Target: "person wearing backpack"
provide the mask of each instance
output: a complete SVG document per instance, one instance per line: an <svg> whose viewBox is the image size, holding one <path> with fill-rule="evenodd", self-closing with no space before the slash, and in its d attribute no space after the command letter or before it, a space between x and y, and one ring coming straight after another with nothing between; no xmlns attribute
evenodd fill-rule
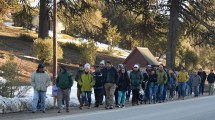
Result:
<svg viewBox="0 0 215 120"><path fill-rule="evenodd" d="M142 83L143 79L143 75L140 71L139 69L139 65L135 64L133 68L133 70L130 74L131 85L132 95L133 95L132 98L132 103L133 107L135 105L139 105L139 93Z"/></svg>
<svg viewBox="0 0 215 120"><path fill-rule="evenodd" d="M57 99L58 109L58 113L61 113L62 107L62 100L64 97L66 104L66 112L69 112L69 105L70 97L71 87L73 86L72 73L68 72L66 66L62 65L60 65L60 72L57 77L56 81L56 85L58 88Z"/></svg>
<svg viewBox="0 0 215 120"><path fill-rule="evenodd" d="M214 89L215 75L213 70L211 68L210 73L207 78L209 89L209 95L213 95Z"/></svg>

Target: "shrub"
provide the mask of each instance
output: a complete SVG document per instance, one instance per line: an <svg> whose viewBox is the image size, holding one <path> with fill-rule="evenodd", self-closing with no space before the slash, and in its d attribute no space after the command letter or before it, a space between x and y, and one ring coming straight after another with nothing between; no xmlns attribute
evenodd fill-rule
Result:
<svg viewBox="0 0 215 120"><path fill-rule="evenodd" d="M80 47L81 61L83 63L88 63L92 65L94 65L96 61L97 52L97 48L95 44L95 41L93 40L89 40L89 42L87 43L82 43Z"/></svg>
<svg viewBox="0 0 215 120"><path fill-rule="evenodd" d="M16 90L17 92L19 82L17 78L16 77L16 76L18 72L18 65L16 61L15 60L15 56L13 55L9 55L9 57L8 57L6 62L0 66L0 70L3 71L2 77L7 80L6 81L5 83L1 83L0 86L0 95L6 97L14 97Z"/></svg>
<svg viewBox="0 0 215 120"><path fill-rule="evenodd" d="M34 42L34 41L36 38L29 34L27 34L23 33L25 34L20 34L18 38L19 38L19 40L30 42Z"/></svg>
<svg viewBox="0 0 215 120"><path fill-rule="evenodd" d="M47 63L51 63L53 59L53 41L51 39L47 39L41 40L43 39L38 39L34 41L33 46L33 52L36 57L40 60ZM63 57L63 52L62 48L58 45L57 50L57 57L58 59L62 59Z"/></svg>
<svg viewBox="0 0 215 120"><path fill-rule="evenodd" d="M68 43L61 43L61 46L67 48L78 51L80 51L80 47L76 44L75 43L71 43L67 42Z"/></svg>

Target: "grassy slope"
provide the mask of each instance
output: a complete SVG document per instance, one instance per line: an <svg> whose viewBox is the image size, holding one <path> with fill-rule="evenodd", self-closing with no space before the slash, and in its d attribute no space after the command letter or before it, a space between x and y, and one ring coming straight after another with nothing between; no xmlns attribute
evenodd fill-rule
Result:
<svg viewBox="0 0 215 120"><path fill-rule="evenodd" d="M0 64L2 64L5 60L5 54L12 53L10 52L14 53L17 58L17 61L19 65L19 73L18 78L22 81L20 82L29 83L31 74L36 68L38 63L38 61L30 59L23 58L22 55L33 56L32 51L32 45L33 43L31 42L19 40L18 37L21 33L27 33L32 34L31 31L24 30L19 28L3 27L0 30ZM77 67L79 63L80 55L78 51L67 48L63 48L64 54L64 59L59 61L62 63L68 66L69 70L74 73L75 72L77 71ZM98 64L101 59L112 61L114 65L116 65L123 62L123 59L121 58L110 56L106 54L103 52L98 52L97 61ZM46 65L48 70L51 75L52 72L52 65Z"/></svg>

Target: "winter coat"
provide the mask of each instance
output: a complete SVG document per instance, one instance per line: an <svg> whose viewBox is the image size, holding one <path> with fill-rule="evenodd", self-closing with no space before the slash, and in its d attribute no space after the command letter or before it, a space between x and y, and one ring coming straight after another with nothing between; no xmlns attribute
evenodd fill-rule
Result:
<svg viewBox="0 0 215 120"><path fill-rule="evenodd" d="M188 73L186 72L180 72L182 71L178 72L177 82L187 82L189 77Z"/></svg>
<svg viewBox="0 0 215 120"><path fill-rule="evenodd" d="M81 86L81 91L92 91L92 87L95 85L95 81L93 77L90 73L83 73L78 81L80 86Z"/></svg>
<svg viewBox="0 0 215 120"><path fill-rule="evenodd" d="M113 67L109 68L111 69L106 68L104 69L102 75L103 73L103 79L104 83L115 83L116 84L118 77L117 70Z"/></svg>
<svg viewBox="0 0 215 120"><path fill-rule="evenodd" d="M198 75L194 75L191 79L192 87L196 86L200 86L199 85L201 82L201 77Z"/></svg>
<svg viewBox="0 0 215 120"><path fill-rule="evenodd" d="M158 79L158 83L159 85L164 84L166 84L168 79L167 76L166 72L164 70L160 71L162 70L157 70L156 75L157 73Z"/></svg>
<svg viewBox="0 0 215 120"><path fill-rule="evenodd" d="M154 87L154 86L158 85L158 77L156 73L154 74L150 74L148 78L148 83L150 87Z"/></svg>
<svg viewBox="0 0 215 120"><path fill-rule="evenodd" d="M41 91L45 91L43 92L47 91L47 87L49 86L50 82L50 78L47 72L39 73L35 71L36 72L33 72L31 79L32 79L31 82L32 87L33 85L34 90Z"/></svg>
<svg viewBox="0 0 215 120"><path fill-rule="evenodd" d="M126 73L124 74L119 74L119 78L117 82L118 90L121 91L126 91L130 85L130 80L127 74Z"/></svg>
<svg viewBox="0 0 215 120"><path fill-rule="evenodd" d="M207 78L207 81L210 83L214 83L215 81L215 74L214 73L210 73Z"/></svg>
<svg viewBox="0 0 215 120"><path fill-rule="evenodd" d="M198 74L201 78L201 83L204 84L207 77L206 73L204 71L202 72L198 72Z"/></svg>
<svg viewBox="0 0 215 120"><path fill-rule="evenodd" d="M187 82L188 83L186 84L191 86L192 85L192 81L191 81L193 76L195 75L191 74L190 74Z"/></svg>
<svg viewBox="0 0 215 120"><path fill-rule="evenodd" d="M71 89L71 88L73 85L72 74L68 72L60 72L57 78L56 82L56 86L61 89L65 90L66 89Z"/></svg>
<svg viewBox="0 0 215 120"><path fill-rule="evenodd" d="M169 75L169 83L168 81L169 85L171 85L172 86L176 84L176 77L174 73L173 73Z"/></svg>
<svg viewBox="0 0 215 120"><path fill-rule="evenodd" d="M142 82L143 78L143 74L139 71L132 71L130 74L131 85L131 89L140 89L141 86L140 86Z"/></svg>
<svg viewBox="0 0 215 120"><path fill-rule="evenodd" d="M93 86L95 90L96 89L102 89L104 84L103 79L102 73L100 72L95 72L94 71L93 76L95 80L95 85Z"/></svg>

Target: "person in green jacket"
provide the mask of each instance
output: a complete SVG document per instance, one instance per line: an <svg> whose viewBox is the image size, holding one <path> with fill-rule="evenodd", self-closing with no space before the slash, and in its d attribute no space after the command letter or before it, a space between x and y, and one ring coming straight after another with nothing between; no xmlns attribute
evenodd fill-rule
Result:
<svg viewBox="0 0 215 120"><path fill-rule="evenodd" d="M61 113L62 105L62 100L64 96L66 103L66 112L69 112L69 105L70 97L71 87L73 86L72 73L68 72L66 68L66 66L62 65L60 67L60 73L59 73L57 78L56 81L56 85L58 88L57 98L58 108L58 113Z"/></svg>
<svg viewBox="0 0 215 120"><path fill-rule="evenodd" d="M166 84L168 79L167 76L166 72L164 70L162 65L161 64L156 72L158 81L158 88L159 92L158 95L159 99L158 97L160 104L163 99L164 102L163 97L164 84Z"/></svg>
<svg viewBox="0 0 215 120"><path fill-rule="evenodd" d="M85 71L84 72L81 76L79 82L78 80L80 87L81 85L82 97L82 105L80 107L81 110L83 107L83 103L85 103L86 99L86 97L87 95L88 109L92 108L91 107L91 97L92 89L95 84L95 81L93 77L90 72L90 64L86 63L84 66Z"/></svg>
<svg viewBox="0 0 215 120"><path fill-rule="evenodd" d="M143 75L140 71L139 69L139 65L135 64L133 68L133 70L130 74L131 85L132 95L133 95L132 98L132 103L133 107L135 105L139 105L139 93L141 86L141 84L143 79Z"/></svg>

